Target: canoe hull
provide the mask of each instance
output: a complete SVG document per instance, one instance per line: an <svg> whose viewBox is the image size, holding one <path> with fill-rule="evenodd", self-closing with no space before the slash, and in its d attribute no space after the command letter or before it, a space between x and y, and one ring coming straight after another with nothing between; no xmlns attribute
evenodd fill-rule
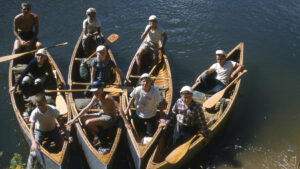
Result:
<svg viewBox="0 0 300 169"><path fill-rule="evenodd" d="M36 151L37 153L37 158L41 165L46 169L51 168L55 169L68 168L67 163L69 156L69 146L68 141L64 141L62 149L59 153L55 154L48 152L45 148L41 147L41 149ZM15 93L10 93L11 100L15 115L18 121L18 123L27 143L31 146L30 134L29 127L24 120L22 116L20 108L21 109L23 109L24 105L22 105L24 101L23 100L23 96L19 94ZM28 59L29 60L34 57L23 56L21 56L25 58L18 58L19 62L13 63L16 61L12 60L10 63L9 70L9 87L10 89L13 85L14 81L14 74L12 69L15 64L20 63L27 63ZM62 75L50 54L48 52L48 59L51 65L53 70L56 70L58 80L61 84L65 84ZM70 111L66 114L66 118L69 119L71 114L70 115ZM71 127L67 127L67 130L70 131ZM25 62L19 60L26 60Z"/></svg>
<svg viewBox="0 0 300 169"><path fill-rule="evenodd" d="M158 156L158 159L162 159L161 152L162 149L163 151L163 145L158 145L155 149L147 165L147 169L166 169L177 168L181 166L189 161L196 155L200 153L206 145L203 140L203 137L200 137L193 142L189 148L189 149L183 158L175 164L171 164L167 162L164 160L155 160ZM210 126L209 125L210 132L211 130L208 140L208 142L212 142L215 137L224 129L227 123L230 119L232 114L232 109L235 103L236 97L237 97L241 82L240 78L236 84L228 102L228 104L225 109L221 112L219 116L214 123ZM241 43L235 47L227 56L227 59L237 60L240 64L243 64L244 56L244 45L245 44Z"/></svg>

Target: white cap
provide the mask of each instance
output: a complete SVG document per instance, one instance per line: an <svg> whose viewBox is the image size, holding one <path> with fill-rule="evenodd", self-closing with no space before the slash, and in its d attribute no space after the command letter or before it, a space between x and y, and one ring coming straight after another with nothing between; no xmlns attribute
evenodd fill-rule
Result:
<svg viewBox="0 0 300 169"><path fill-rule="evenodd" d="M192 88L189 86L185 86L181 88L183 89L180 90L180 93L185 92L193 93Z"/></svg>
<svg viewBox="0 0 300 169"><path fill-rule="evenodd" d="M150 21L153 20L157 20L157 17L155 15L151 15L148 20Z"/></svg>
<svg viewBox="0 0 300 169"><path fill-rule="evenodd" d="M147 73L145 73L141 75L140 79L146 78L150 78L150 75Z"/></svg>
<svg viewBox="0 0 300 169"><path fill-rule="evenodd" d="M36 53L36 55L41 54L47 56L47 53L45 49L39 49Z"/></svg>
<svg viewBox="0 0 300 169"><path fill-rule="evenodd" d="M216 55L226 55L226 53L222 50L216 50Z"/></svg>
<svg viewBox="0 0 300 169"><path fill-rule="evenodd" d="M98 52L105 50L106 50L106 47L103 45L99 45L96 50Z"/></svg>
<svg viewBox="0 0 300 169"><path fill-rule="evenodd" d="M96 9L94 8L89 8L88 10L87 8L86 14L95 13L96 13Z"/></svg>

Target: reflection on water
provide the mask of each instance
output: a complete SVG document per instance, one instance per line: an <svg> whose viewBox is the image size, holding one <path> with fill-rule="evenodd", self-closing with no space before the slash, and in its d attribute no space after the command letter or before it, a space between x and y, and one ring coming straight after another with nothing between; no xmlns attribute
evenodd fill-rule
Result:
<svg viewBox="0 0 300 169"><path fill-rule="evenodd" d="M70 45L50 50L50 52L60 68L66 80L71 55L82 28L82 22L85 17L85 10L90 7L95 7L97 11L97 16L101 21L103 34L119 33L120 37L111 47L119 67L125 72L137 48L141 42L139 38L147 23L148 16L154 14L158 16L160 25L168 35L166 50L171 67L174 86L174 100L178 97L178 92L183 85L192 85L198 74L215 62L214 50L219 49L230 50L240 42L245 42L245 65L249 73L244 77L234 110L234 114L223 134L206 154L202 161L198 159L185 168L198 168L202 165L211 168L293 168L293 164L299 165L299 147L300 131L299 120L300 75L299 59L300 29L300 2L295 0L275 0L255 1L251 0L235 1L231 0L221 1L198 0L170 1L165 0L149 1L124 1L120 0L108 1L79 0L71 1L47 0L43 1L32 1L32 11L39 15L40 27L39 37L45 46L51 45L67 41ZM27 158L29 148L20 132L19 127L14 116L7 88L8 63L0 63L0 102L2 103L0 123L0 152L4 152L0 158L0 168L7 167L15 151ZM21 1L2 0L0 4L0 14L1 18L0 27L0 57L11 53L14 37L12 31L12 22L15 15L19 13ZM124 168L130 168L127 164Z"/></svg>

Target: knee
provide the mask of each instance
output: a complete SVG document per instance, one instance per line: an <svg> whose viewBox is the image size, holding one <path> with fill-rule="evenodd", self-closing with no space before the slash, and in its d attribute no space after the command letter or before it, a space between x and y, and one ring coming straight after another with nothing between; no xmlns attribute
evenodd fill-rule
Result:
<svg viewBox="0 0 300 169"><path fill-rule="evenodd" d="M208 79L210 75L209 75L206 73L205 73L201 76L201 80L204 81Z"/></svg>
<svg viewBox="0 0 300 169"><path fill-rule="evenodd" d="M36 42L36 48L38 49L43 48L43 46L41 42Z"/></svg>

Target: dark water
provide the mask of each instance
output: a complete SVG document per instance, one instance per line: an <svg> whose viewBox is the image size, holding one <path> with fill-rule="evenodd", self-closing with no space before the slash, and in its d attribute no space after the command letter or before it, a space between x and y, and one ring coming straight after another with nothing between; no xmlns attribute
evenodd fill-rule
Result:
<svg viewBox="0 0 300 169"><path fill-rule="evenodd" d="M202 164L209 168L293 168L299 163L300 129L299 121L300 115L299 107L300 87L299 47L300 43L300 1L296 0L214 0L201 0L169 1L165 0L145 1L108 0L104 1L74 1L44 0L42 1L32 1L32 11L39 15L40 27L39 37L45 47L67 41L70 45L50 50L50 52L60 68L65 78L67 78L68 68L72 52L82 29L82 22L85 17L85 10L90 7L95 7L97 11L97 17L101 20L103 33L107 35L117 33L121 37L111 47L120 68L126 72L133 55L141 42L139 38L147 23L148 16L154 14L158 16L160 26L164 29L168 36L166 51L171 66L176 100L180 88L184 85L192 85L198 74L215 62L214 51L219 48L229 51L240 42L245 42L245 66L249 71L243 80L238 99L234 108L233 117L225 131L223 136L219 138L216 146L207 152ZM8 90L8 62L0 63L1 94L0 101L2 103L0 125L0 168L7 167L15 151L27 157L28 147L19 131L10 101ZM14 16L19 13L21 1L0 0L0 57L11 53L14 38L12 31L12 25ZM187 168L199 168L200 164L192 160ZM201 160L196 157L197 162Z"/></svg>

